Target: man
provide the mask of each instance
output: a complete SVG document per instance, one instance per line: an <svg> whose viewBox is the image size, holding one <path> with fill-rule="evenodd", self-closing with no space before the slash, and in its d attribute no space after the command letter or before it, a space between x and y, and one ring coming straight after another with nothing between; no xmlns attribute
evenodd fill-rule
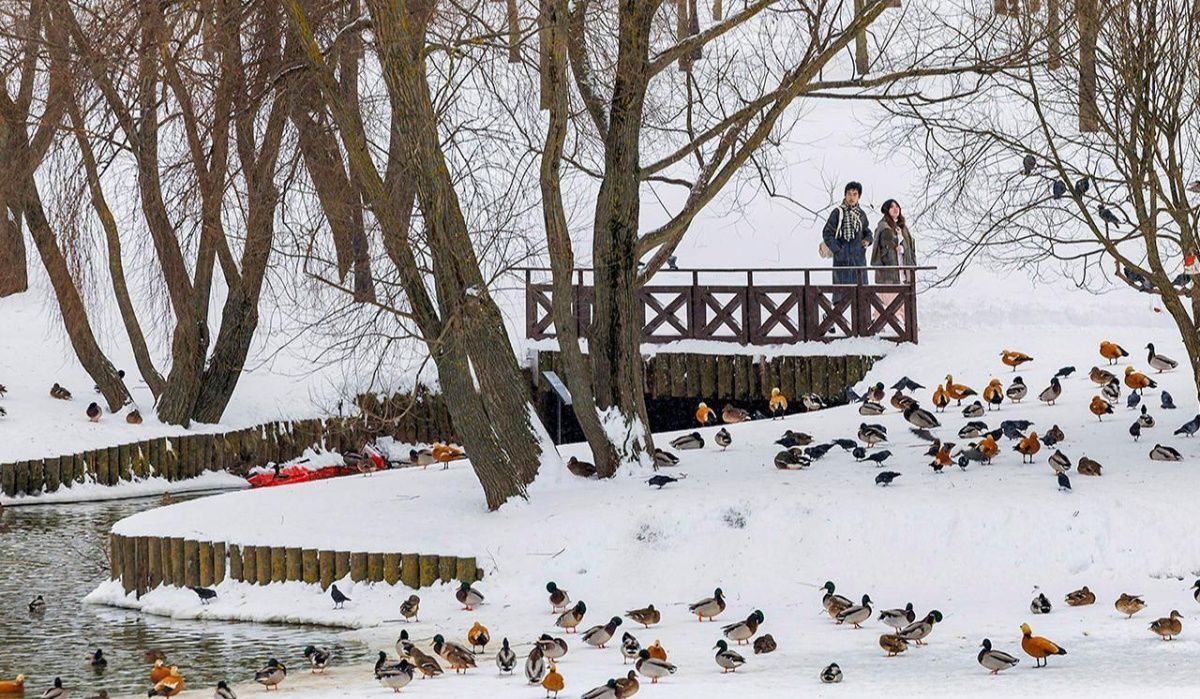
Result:
<svg viewBox="0 0 1200 699"><path fill-rule="evenodd" d="M823 229L823 239L825 244L833 254L833 267L866 267L866 250L873 241L871 230L866 214L859 206L862 190L862 184L852 181L845 186L843 203L832 211ZM866 283L866 270L838 270L833 271L833 283L838 284L847 284Z"/></svg>

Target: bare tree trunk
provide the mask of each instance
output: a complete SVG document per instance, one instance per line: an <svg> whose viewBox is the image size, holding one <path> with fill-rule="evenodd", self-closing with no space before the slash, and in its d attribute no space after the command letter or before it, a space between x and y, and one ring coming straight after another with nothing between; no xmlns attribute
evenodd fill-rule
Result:
<svg viewBox="0 0 1200 699"><path fill-rule="evenodd" d="M1057 70L1061 68L1063 63L1062 46L1062 11L1060 5L1060 0L1048 0L1047 13L1047 24L1048 28L1047 35L1048 44L1047 53L1047 67L1051 70Z"/></svg>
<svg viewBox="0 0 1200 699"><path fill-rule="evenodd" d="M1096 56L1098 35L1099 31L1097 10L1097 0L1078 0L1077 4L1078 22L1080 35L1079 80L1079 127L1082 132L1097 132L1101 129L1099 123L1100 117L1097 102L1097 85Z"/></svg>
<svg viewBox="0 0 1200 699"><path fill-rule="evenodd" d="M870 66L869 61L867 35L865 28L855 35L855 57L856 73L860 76L866 75L869 71ZM865 6L865 0L854 0L854 10L856 15L860 15L864 12Z"/></svg>
<svg viewBox="0 0 1200 699"><path fill-rule="evenodd" d="M26 250L19 212L9 207L2 188L0 188L0 298L27 291L28 285Z"/></svg>

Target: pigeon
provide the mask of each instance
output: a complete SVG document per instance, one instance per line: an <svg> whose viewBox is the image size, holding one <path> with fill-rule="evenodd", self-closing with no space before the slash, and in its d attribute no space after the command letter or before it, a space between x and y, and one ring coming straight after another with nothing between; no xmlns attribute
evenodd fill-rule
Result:
<svg viewBox="0 0 1200 699"><path fill-rule="evenodd" d="M847 387L845 395L848 403L856 403L860 402L865 398L855 392L852 387Z"/></svg>
<svg viewBox="0 0 1200 699"><path fill-rule="evenodd" d="M1136 421L1130 425L1129 430L1129 434L1133 437L1135 442L1138 441L1141 434L1141 424Z"/></svg>
<svg viewBox="0 0 1200 699"><path fill-rule="evenodd" d="M1192 279L1191 275L1184 273L1180 273L1173 278L1171 283L1173 287L1177 287L1181 289L1187 286L1191 283Z"/></svg>
<svg viewBox="0 0 1200 699"><path fill-rule="evenodd" d="M1057 476L1058 489L1061 491L1070 491L1072 490L1070 481L1066 473L1059 473Z"/></svg>
<svg viewBox="0 0 1200 699"><path fill-rule="evenodd" d="M906 376L904 376L891 387L895 390L902 390L915 391L925 388L921 384L917 383Z"/></svg>
<svg viewBox="0 0 1200 699"><path fill-rule="evenodd" d="M1037 160L1035 156L1031 154L1028 154L1024 156L1022 163L1022 168L1024 176L1029 176L1033 174L1037 167Z"/></svg>
<svg viewBox="0 0 1200 699"><path fill-rule="evenodd" d="M660 474L651 477L647 482L650 486L654 486L661 490L665 486L671 483L677 482L679 479L664 474Z"/></svg>
<svg viewBox="0 0 1200 699"><path fill-rule="evenodd" d="M1200 432L1200 414L1198 414L1189 421L1185 423L1172 434L1177 435L1184 435L1190 437L1194 436L1198 430Z"/></svg>
<svg viewBox="0 0 1200 699"><path fill-rule="evenodd" d="M833 444L840 447L846 451L851 451L858 447L857 441L845 438L837 438L832 440Z"/></svg>
<svg viewBox="0 0 1200 699"><path fill-rule="evenodd" d="M1153 283L1149 281L1146 277L1130 267L1124 266L1124 276L1140 290L1138 291L1147 292L1153 291L1154 287Z"/></svg>
<svg viewBox="0 0 1200 699"><path fill-rule="evenodd" d="M852 456L855 458L856 462L861 462L866 456L866 449L860 446L856 446L851 452Z"/></svg>
<svg viewBox="0 0 1200 699"><path fill-rule="evenodd" d="M677 270L677 255L670 255L667 259L667 265L670 270Z"/></svg>
<svg viewBox="0 0 1200 699"><path fill-rule="evenodd" d="M1052 185L1052 195L1055 200L1061 199L1065 194L1067 190L1067 186L1061 180L1055 180Z"/></svg>
<svg viewBox="0 0 1200 699"><path fill-rule="evenodd" d="M1002 422L1000 428L1004 436L1009 439L1016 440L1024 439L1024 432L1032 423L1022 420L1020 421L1006 421ZM1025 426L1021 426L1024 422Z"/></svg>
<svg viewBox="0 0 1200 699"><path fill-rule="evenodd" d="M344 608L344 603L352 600L342 593L335 583L331 588L330 594L335 604L335 609L340 608Z"/></svg>
<svg viewBox="0 0 1200 699"><path fill-rule="evenodd" d="M804 454L813 461L819 460L821 458L833 447L833 444L819 444L804 448Z"/></svg>
<svg viewBox="0 0 1200 699"><path fill-rule="evenodd" d="M202 587L191 587L192 591L196 594L201 601L202 604L206 604L211 600L217 598L217 594L213 589Z"/></svg>
<svg viewBox="0 0 1200 699"><path fill-rule="evenodd" d="M1081 197L1089 191L1090 187L1090 182L1089 178L1085 176L1074 183L1073 192L1077 197Z"/></svg>
<svg viewBox="0 0 1200 699"><path fill-rule="evenodd" d="M962 471L966 471L969 465L970 461L966 455L960 455L957 462L959 466Z"/></svg>
<svg viewBox="0 0 1200 699"><path fill-rule="evenodd" d="M1100 205L1097 210L1100 219L1106 223L1112 225L1121 225L1121 221L1112 210L1103 205Z"/></svg>
<svg viewBox="0 0 1200 699"><path fill-rule="evenodd" d="M892 483L894 479L901 476L902 474L892 471L882 471L877 474L875 478L875 483L878 485L886 486Z"/></svg>
<svg viewBox="0 0 1200 699"><path fill-rule="evenodd" d="M1070 376L1076 370L1074 366L1066 366L1059 369L1056 373L1054 377L1057 378L1066 378Z"/></svg>
<svg viewBox="0 0 1200 699"><path fill-rule="evenodd" d="M866 455L865 460L874 462L878 466L882 466L883 464L892 454L889 450L883 450L867 456Z"/></svg>
<svg viewBox="0 0 1200 699"><path fill-rule="evenodd" d="M910 432L921 440L929 442L936 442L937 438L928 430L924 428L910 428Z"/></svg>
<svg viewBox="0 0 1200 699"><path fill-rule="evenodd" d="M1160 395L1161 399L1161 409L1176 409L1173 398L1169 392L1165 390L1163 390Z"/></svg>
<svg viewBox="0 0 1200 699"><path fill-rule="evenodd" d="M1127 399L1127 407L1131 409L1137 407L1141 400L1141 395L1135 392L1129 395Z"/></svg>

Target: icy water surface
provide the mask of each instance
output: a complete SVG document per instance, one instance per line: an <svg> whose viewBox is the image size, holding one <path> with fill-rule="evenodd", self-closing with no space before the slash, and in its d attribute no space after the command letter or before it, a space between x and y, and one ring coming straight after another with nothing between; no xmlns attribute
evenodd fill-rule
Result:
<svg viewBox="0 0 1200 699"><path fill-rule="evenodd" d="M333 648L343 663L373 661L373 653L364 644L340 640L336 630L326 628L206 621L184 621L83 604L79 601L107 576L105 544L110 526L119 519L159 505L157 498L88 504L71 504L6 508L0 519L0 681L24 672L26 676L26 696L38 696L59 675L75 698L91 697L104 690L113 695L135 693L144 696L149 686L145 652L158 649L180 666L189 688L212 687L218 680L247 681L268 657L276 657L297 671L302 668L302 649L309 644ZM109 658L108 669L98 674L83 664L84 655L100 647ZM36 593L44 595L49 606L43 615L32 615L26 606Z"/></svg>

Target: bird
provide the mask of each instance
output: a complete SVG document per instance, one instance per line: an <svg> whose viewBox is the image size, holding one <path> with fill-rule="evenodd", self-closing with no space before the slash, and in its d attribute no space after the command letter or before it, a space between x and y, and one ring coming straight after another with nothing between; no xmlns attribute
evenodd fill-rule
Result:
<svg viewBox="0 0 1200 699"><path fill-rule="evenodd" d="M1157 634L1164 640L1168 641L1179 635L1182 631L1182 616L1177 610L1173 610L1168 617L1160 618L1150 624L1150 629Z"/></svg>
<svg viewBox="0 0 1200 699"><path fill-rule="evenodd" d="M597 470L594 464L581 460L572 455L567 461L566 466L569 472L574 475L583 478L590 478L596 475Z"/></svg>
<svg viewBox="0 0 1200 699"><path fill-rule="evenodd" d="M1094 384L1102 386L1109 384L1116 379L1115 375L1108 371L1100 368L1097 366L1093 366L1089 372L1089 378Z"/></svg>
<svg viewBox="0 0 1200 699"><path fill-rule="evenodd" d="M622 678L617 678L613 681L615 684L615 699L623 699L632 696L638 692L640 688L636 673L631 670Z"/></svg>
<svg viewBox="0 0 1200 699"><path fill-rule="evenodd" d="M1111 403L1098 396L1093 396L1089 406L1089 410L1093 415L1097 416L1098 420L1102 421L1102 415L1113 414L1113 408Z"/></svg>
<svg viewBox="0 0 1200 699"><path fill-rule="evenodd" d="M1062 395L1062 388L1058 378L1055 377L1050 380L1049 386L1042 391L1038 397L1040 401L1054 406L1056 400Z"/></svg>
<svg viewBox="0 0 1200 699"><path fill-rule="evenodd" d="M745 620L724 626L721 631L725 637L739 645L747 643L757 632L759 625L763 623L765 618L761 610L754 610Z"/></svg>
<svg viewBox="0 0 1200 699"><path fill-rule="evenodd" d="M1156 444L1149 454L1149 458L1154 461L1182 461L1182 455L1175 449L1169 446Z"/></svg>
<svg viewBox="0 0 1200 699"><path fill-rule="evenodd" d="M1127 593L1122 593L1114 604L1115 609L1129 618L1146 607L1146 604L1140 595L1131 595Z"/></svg>
<svg viewBox="0 0 1200 699"><path fill-rule="evenodd" d="M667 652L658 639L646 649L651 657L655 659L665 661L668 659Z"/></svg>
<svg viewBox="0 0 1200 699"><path fill-rule="evenodd" d="M574 632L585 616L587 609L586 604L582 601L578 601L574 606L561 614L556 620L555 625L570 632Z"/></svg>
<svg viewBox="0 0 1200 699"><path fill-rule="evenodd" d="M1097 207L1097 212L1101 220L1108 224L1115 225L1121 225L1122 221L1114 212L1113 210L1102 204Z"/></svg>
<svg viewBox="0 0 1200 699"><path fill-rule="evenodd" d="M746 410L739 408L727 403L723 408L721 414L722 421L728 424L734 424L743 422L750 419L750 415Z"/></svg>
<svg viewBox="0 0 1200 699"><path fill-rule="evenodd" d="M950 399L946 393L942 384L939 384L936 388L933 394L932 401L937 411L943 411L948 406Z"/></svg>
<svg viewBox="0 0 1200 699"><path fill-rule="evenodd" d="M776 468L780 470L799 470L805 468L811 464L811 460L801 451L799 447L794 448L781 451L776 454L773 462Z"/></svg>
<svg viewBox="0 0 1200 699"><path fill-rule="evenodd" d="M1176 369L1178 366L1178 362L1166 356L1157 354L1153 343L1149 343L1145 346L1148 351L1148 365L1159 373Z"/></svg>
<svg viewBox="0 0 1200 699"><path fill-rule="evenodd" d="M892 471L882 471L877 474L875 478L875 484L878 485L886 486L891 484L895 478L900 477L902 474Z"/></svg>
<svg viewBox="0 0 1200 699"><path fill-rule="evenodd" d="M782 418L786 413L788 406L788 400L782 393L778 387L772 387L771 394L768 404L769 410L772 416L776 418Z"/></svg>
<svg viewBox="0 0 1200 699"><path fill-rule="evenodd" d="M544 676L546 661L539 647L536 644L531 650L527 657L524 668L527 679L530 684L539 684Z"/></svg>
<svg viewBox="0 0 1200 699"><path fill-rule="evenodd" d="M41 695L42 699L65 699L68 695L67 691L63 686L61 678L57 677L53 680L53 685L49 688Z"/></svg>
<svg viewBox="0 0 1200 699"><path fill-rule="evenodd" d="M1102 357L1110 362L1108 364L1116 364L1121 358L1129 356L1128 352L1118 344L1105 340L1100 343L1099 348L1099 352Z"/></svg>
<svg viewBox="0 0 1200 699"><path fill-rule="evenodd" d="M510 646L509 640L506 637L502 639L502 647L497 653L495 660L500 673L503 674L512 674L517 661L517 656Z"/></svg>
<svg viewBox="0 0 1200 699"><path fill-rule="evenodd" d="M859 446L856 440L844 438L836 438L831 440L833 444L840 447L846 451L852 451Z"/></svg>
<svg viewBox="0 0 1200 699"><path fill-rule="evenodd" d="M190 587L200 600L202 604L206 604L217 597L216 591L209 588L201 587Z"/></svg>
<svg viewBox="0 0 1200 699"><path fill-rule="evenodd" d="M618 696L617 683L616 679L610 678L606 683L602 685L589 690L581 695L581 699L617 699Z"/></svg>
<svg viewBox="0 0 1200 699"><path fill-rule="evenodd" d="M616 630L623 622L622 618L613 616L607 624L594 626L586 630L582 635L582 640L589 645L598 648L605 648L607 643L613 636Z"/></svg>
<svg viewBox="0 0 1200 699"><path fill-rule="evenodd" d="M882 381L875 382L875 384L868 388L866 395L873 401L880 404L886 396L885 388Z"/></svg>
<svg viewBox="0 0 1200 699"><path fill-rule="evenodd" d="M690 604L688 608L691 613L697 615L698 621L702 621L706 616L711 622L715 616L722 613L726 608L726 601L722 589L718 587L715 590L713 596L702 599L697 602Z"/></svg>
<svg viewBox="0 0 1200 699"><path fill-rule="evenodd" d="M805 433L787 430L781 438L775 441L776 444L789 448L795 446L806 446L812 443L813 437Z"/></svg>
<svg viewBox="0 0 1200 699"><path fill-rule="evenodd" d="M811 461L816 461L826 455L833 445L831 444L818 444L802 448L803 455ZM798 447L793 447L793 450L800 448Z"/></svg>
<svg viewBox="0 0 1200 699"><path fill-rule="evenodd" d="M557 671L557 667L555 663L551 661L549 670L541 682L542 687L546 690L546 696L550 697L552 692L554 697L557 697L559 692L563 691L565 684L563 676Z"/></svg>
<svg viewBox="0 0 1200 699"><path fill-rule="evenodd" d="M887 431L886 427L880 424L861 423L857 435L861 441L872 447L879 443L887 441Z"/></svg>
<svg viewBox="0 0 1200 699"><path fill-rule="evenodd" d="M773 653L777 648L777 643L771 634L763 634L754 640L753 645L753 650L756 655Z"/></svg>
<svg viewBox="0 0 1200 699"><path fill-rule="evenodd" d="M820 674L821 683L828 684L840 683L843 678L843 674L837 663L831 663L822 670Z"/></svg>
<svg viewBox="0 0 1200 699"><path fill-rule="evenodd" d="M486 646L490 641L490 633L486 626L481 625L477 620L469 630L466 638L471 645L471 651L481 653L485 652ZM479 650L475 651L478 646Z"/></svg>
<svg viewBox="0 0 1200 699"><path fill-rule="evenodd" d="M128 424L139 425L143 423L143 418L139 410L135 408L125 415L125 420Z"/></svg>
<svg viewBox="0 0 1200 699"><path fill-rule="evenodd" d="M407 621L419 621L418 617L420 604L420 597L412 593L400 606L400 612L403 618Z"/></svg>
<svg viewBox="0 0 1200 699"><path fill-rule="evenodd" d="M1015 371L1018 366L1033 361L1033 357L1018 351L1011 351L1005 348L1000 354L1003 364L1010 367Z"/></svg>
<svg viewBox="0 0 1200 699"><path fill-rule="evenodd" d="M958 435L959 439L969 439L978 438L988 430L987 424L981 421L970 421L959 430Z"/></svg>
<svg viewBox="0 0 1200 699"><path fill-rule="evenodd" d="M1120 382L1115 378L1101 388L1101 396L1110 403L1114 403L1119 400L1121 391L1120 386Z"/></svg>
<svg viewBox="0 0 1200 699"><path fill-rule="evenodd" d="M993 650L992 645L990 640L985 638L982 642L980 648L977 658L978 663L994 675L1004 670L1014 667L1019 663L1019 659L1005 652L997 650Z"/></svg>
<svg viewBox="0 0 1200 699"><path fill-rule="evenodd" d="M961 405L961 401L965 398L972 396L977 395L973 389L964 385L954 383L952 375L946 375L945 392L948 398L952 399L957 401L957 405Z"/></svg>
<svg viewBox="0 0 1200 699"><path fill-rule="evenodd" d="M468 669L477 667L475 654L469 649L455 642L449 642L440 634L434 634L432 648L436 654L444 659L451 669L455 670L456 674L465 673Z"/></svg>
<svg viewBox="0 0 1200 699"><path fill-rule="evenodd" d="M1030 602L1030 611L1034 614L1046 614L1050 613L1052 606L1050 600L1046 597L1044 593L1040 593Z"/></svg>
<svg viewBox="0 0 1200 699"><path fill-rule="evenodd" d="M888 657L893 657L906 651L908 647L908 642L896 634L882 634L879 639L879 644L886 652Z"/></svg>
<svg viewBox="0 0 1200 699"><path fill-rule="evenodd" d="M409 464L421 466L423 468L427 468L427 466L437 462L437 459L429 449L410 449L409 456Z"/></svg>
<svg viewBox="0 0 1200 699"><path fill-rule="evenodd" d="M860 604L851 606L843 610L836 615L836 620L839 625L847 622L853 625L856 629L861 627L861 623L869 619L872 615L872 609L871 605L872 601L868 595L864 594Z"/></svg>
<svg viewBox="0 0 1200 699"><path fill-rule="evenodd" d="M1048 462L1052 469L1058 474L1064 473L1070 470L1072 466L1071 459L1061 452L1061 450L1057 450L1049 457Z"/></svg>
<svg viewBox="0 0 1200 699"><path fill-rule="evenodd" d="M1137 371L1131 366L1127 366L1124 373L1124 381L1126 386L1135 391L1143 392L1147 388L1157 388L1157 383L1146 375Z"/></svg>
<svg viewBox="0 0 1200 699"><path fill-rule="evenodd" d="M1136 392L1131 392L1127 398L1126 404L1128 408L1132 409L1137 407L1141 400L1141 395Z"/></svg>
<svg viewBox="0 0 1200 699"><path fill-rule="evenodd" d="M898 390L915 391L925 388L921 384L917 383L906 376L904 376L893 385L892 388Z"/></svg>
<svg viewBox="0 0 1200 699"><path fill-rule="evenodd" d="M897 390L893 394L889 400L890 404L893 408L902 412L910 407L914 405L918 405L917 400Z"/></svg>
<svg viewBox="0 0 1200 699"><path fill-rule="evenodd" d="M551 613L559 613L560 610L565 610L571 601L567 591L557 586L555 582L551 581L546 583L545 588L549 595L549 602L552 608Z"/></svg>
<svg viewBox="0 0 1200 699"><path fill-rule="evenodd" d="M919 645L926 645L924 640L931 633L935 624L941 622L943 617L940 611L936 610L932 610L923 618L912 622L897 631L897 635L907 641L911 641Z"/></svg>
<svg viewBox="0 0 1200 699"><path fill-rule="evenodd" d="M463 605L464 610L471 611L475 607L480 605L485 599L484 595L476 589L468 582L462 581L455 595L456 600Z"/></svg>
<svg viewBox="0 0 1200 699"><path fill-rule="evenodd" d="M1189 437L1194 436L1200 429L1200 413L1197 413L1192 419L1185 423L1174 432L1173 435L1183 435Z"/></svg>
<svg viewBox="0 0 1200 699"><path fill-rule="evenodd" d="M983 404L978 399L962 410L963 416L967 418L977 418L982 416L985 412Z"/></svg>
<svg viewBox="0 0 1200 699"><path fill-rule="evenodd" d="M425 653L408 641L404 641L404 648L415 668L422 673L423 677L428 678L442 675L444 671L436 658Z"/></svg>
<svg viewBox="0 0 1200 699"><path fill-rule="evenodd" d="M809 393L802 396L801 401L807 412L820 410L826 407L824 400L818 395L814 393Z"/></svg>
<svg viewBox="0 0 1200 699"><path fill-rule="evenodd" d="M1000 427L1004 436L1010 439L1019 440L1024 438L1023 431L1035 424L1031 421L1025 420L1006 420L1001 422Z"/></svg>
<svg viewBox="0 0 1200 699"><path fill-rule="evenodd" d="M336 609L344 608L344 603L352 600L341 592L338 588L336 584L331 586L330 593Z"/></svg>
<svg viewBox="0 0 1200 699"><path fill-rule="evenodd" d="M1078 197L1082 197L1090 188L1090 182L1089 178L1085 176L1077 181L1074 185L1072 191Z"/></svg>
<svg viewBox="0 0 1200 699"><path fill-rule="evenodd" d="M885 412L885 408L879 403L870 400L865 396L860 403L858 410L860 415L869 416L877 416L882 414Z"/></svg>
<svg viewBox="0 0 1200 699"><path fill-rule="evenodd" d="M635 622L642 624L644 628L648 628L652 625L658 624L661 620L661 612L655 608L653 604L649 604L648 607L626 611L625 615Z"/></svg>
<svg viewBox="0 0 1200 699"><path fill-rule="evenodd" d="M286 666L281 663L274 658L270 658L264 667L256 671L254 675L254 680L258 683L264 685L268 691L272 688L277 688L283 682L286 677Z"/></svg>
<svg viewBox="0 0 1200 699"><path fill-rule="evenodd" d="M412 681L415 673L415 667L403 658L398 663L380 668L375 673L377 679L381 685L393 689L394 692L398 692Z"/></svg>
<svg viewBox="0 0 1200 699"><path fill-rule="evenodd" d="M449 462L467 458L464 451L456 447L438 443L434 443L432 447L432 453L437 461L443 463L443 469L448 468Z"/></svg>
<svg viewBox="0 0 1200 699"><path fill-rule="evenodd" d="M866 456L864 460L873 462L878 466L882 466L885 461L892 455L892 452L888 450L883 450Z"/></svg>
<svg viewBox="0 0 1200 699"><path fill-rule="evenodd" d="M1078 590L1072 591L1066 595L1065 600L1068 605L1073 607L1090 605L1095 603L1097 597L1086 585Z"/></svg>
<svg viewBox="0 0 1200 699"><path fill-rule="evenodd" d="M55 382L50 390L50 397L61 400L72 400L72 392L56 383Z"/></svg>
<svg viewBox="0 0 1200 699"><path fill-rule="evenodd" d="M700 402L694 414L696 421L702 426L715 423L716 421L716 416L715 411L708 407L705 402Z"/></svg>
<svg viewBox="0 0 1200 699"><path fill-rule="evenodd" d="M332 653L327 649L323 648L319 649L311 645L307 645L303 652L304 657L309 660L312 673L323 672L332 658Z"/></svg>
<svg viewBox="0 0 1200 699"><path fill-rule="evenodd" d="M678 260L677 255L669 255L666 260L669 270L678 270L677 264Z"/></svg>
<svg viewBox="0 0 1200 699"><path fill-rule="evenodd" d="M1101 476L1102 466L1103 465L1083 455L1078 462L1076 468L1078 474L1088 476Z"/></svg>
<svg viewBox="0 0 1200 699"><path fill-rule="evenodd" d="M88 405L85 412L88 418L91 422L99 422L102 415L102 411L98 404L93 402Z"/></svg>
<svg viewBox="0 0 1200 699"><path fill-rule="evenodd" d="M1028 463L1032 463L1034 457L1040 450L1040 445L1036 430L1027 436L1021 439L1013 449L1022 454L1023 458L1022 463L1026 463L1026 459L1028 459Z"/></svg>
<svg viewBox="0 0 1200 699"><path fill-rule="evenodd" d="M223 680L218 682L214 692L214 699L237 699L236 693L229 687L227 682Z"/></svg>
<svg viewBox="0 0 1200 699"><path fill-rule="evenodd" d="M1067 193L1067 185L1060 180L1053 181L1051 186L1052 196L1056 201L1060 199Z"/></svg>
<svg viewBox="0 0 1200 699"><path fill-rule="evenodd" d="M1065 366L1057 370L1055 374L1055 378L1067 378L1077 370L1074 366Z"/></svg>
<svg viewBox="0 0 1200 699"><path fill-rule="evenodd" d="M680 479L663 474L659 474L653 476L646 481L650 486L655 487L661 490L665 486L671 483L678 482Z"/></svg>
<svg viewBox="0 0 1200 699"><path fill-rule="evenodd" d="M698 431L678 437L671 441L670 444L674 449L681 450L701 449L704 445L704 440Z"/></svg>
<svg viewBox="0 0 1200 699"><path fill-rule="evenodd" d="M988 411L994 408L998 409L1005 399L1005 391L1001 382L997 379L992 379L984 390L982 396L987 405Z"/></svg>
<svg viewBox="0 0 1200 699"><path fill-rule="evenodd" d="M44 599L43 595L38 594L28 605L28 611L34 613L41 613L45 611L47 607L47 604Z"/></svg>
<svg viewBox="0 0 1200 699"><path fill-rule="evenodd" d="M637 638L628 632L624 632L622 636L621 645L621 651L623 658L623 664L625 664L630 660L636 661L641 651L641 645Z"/></svg>
<svg viewBox="0 0 1200 699"><path fill-rule="evenodd" d="M726 428L721 428L714 436L714 442L724 450L730 446L732 442L731 435Z"/></svg>
<svg viewBox="0 0 1200 699"><path fill-rule="evenodd" d="M826 581L821 589L825 590L822 600L822 604L831 618L836 618L839 613L852 606L853 602L847 597L835 593L836 587L832 581Z"/></svg>
<svg viewBox="0 0 1200 699"><path fill-rule="evenodd" d="M85 664L95 669L102 669L106 668L108 663L107 659L104 655L102 649L98 648L92 653L87 656L85 660Z"/></svg>
<svg viewBox="0 0 1200 699"><path fill-rule="evenodd" d="M1042 437L1042 442L1049 446L1053 446L1065 440L1065 434L1057 424L1054 424Z"/></svg>
<svg viewBox="0 0 1200 699"><path fill-rule="evenodd" d="M639 653L639 658L635 664L636 671L643 676L650 678L651 684L657 684L658 680L675 673L677 669L676 666L662 659L652 657L650 649L642 649Z"/></svg>
<svg viewBox="0 0 1200 699"><path fill-rule="evenodd" d="M1022 635L1021 645L1025 653L1035 659L1036 667L1043 667L1050 655L1066 655L1067 651L1056 644L1043 637L1032 635L1031 629L1028 624L1021 624Z"/></svg>
<svg viewBox="0 0 1200 699"><path fill-rule="evenodd" d="M1135 422L1143 429L1152 429L1155 425L1155 420L1148 412L1147 406L1142 405L1139 416Z"/></svg>
<svg viewBox="0 0 1200 699"><path fill-rule="evenodd" d="M1022 171L1025 176L1029 176L1033 174L1037 167L1037 160L1035 156L1031 154L1026 154L1022 161Z"/></svg>
<svg viewBox="0 0 1200 699"><path fill-rule="evenodd" d="M945 467L953 464L953 460L951 454L951 450L945 445L941 445L935 455L933 461L929 464L935 473L940 473Z"/></svg>
<svg viewBox="0 0 1200 699"><path fill-rule="evenodd" d="M941 426L941 424L935 415L917 405L912 405L903 412L904 419L914 426L919 429L933 429Z"/></svg>
<svg viewBox="0 0 1200 699"><path fill-rule="evenodd" d="M908 602L904 608L898 608L881 611L877 619L887 625L892 627L898 631L914 621L915 615L912 602Z"/></svg>
<svg viewBox="0 0 1200 699"><path fill-rule="evenodd" d="M569 649L568 645L565 640L558 638L554 638L547 634L542 634L535 643L540 649L545 658L552 660L557 660L565 656Z"/></svg>
<svg viewBox="0 0 1200 699"><path fill-rule="evenodd" d="M164 659L156 659L149 673L149 681L155 684L172 674L172 668L164 664Z"/></svg>
<svg viewBox="0 0 1200 699"><path fill-rule="evenodd" d="M715 657L715 661L722 669L722 674L730 672L735 672L737 668L746 663L745 659L738 653L728 648L728 644L724 640L720 640L713 648L717 650Z"/></svg>
<svg viewBox="0 0 1200 699"><path fill-rule="evenodd" d="M1069 478L1064 471L1057 474L1058 491L1071 491L1072 489Z"/></svg>
<svg viewBox="0 0 1200 699"><path fill-rule="evenodd" d="M1168 391L1164 390L1160 392L1161 408L1164 409L1171 410L1176 409L1172 396Z"/></svg>
<svg viewBox="0 0 1200 699"><path fill-rule="evenodd" d="M653 463L656 470L660 468L677 466L679 462L679 458L675 455L660 448L656 448L653 457Z"/></svg>

